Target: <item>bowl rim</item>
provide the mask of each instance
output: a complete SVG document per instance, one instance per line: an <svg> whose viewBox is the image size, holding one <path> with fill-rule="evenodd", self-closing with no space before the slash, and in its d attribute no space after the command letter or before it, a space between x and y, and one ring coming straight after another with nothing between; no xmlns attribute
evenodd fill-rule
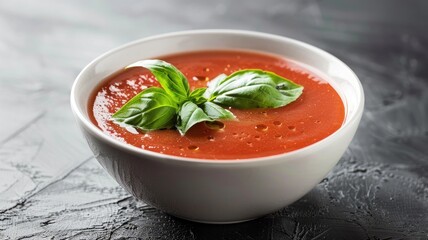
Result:
<svg viewBox="0 0 428 240"><path fill-rule="evenodd" d="M156 35L135 40L112 49L98 56L83 68L75 79L72 86L70 96L70 102L72 111L77 119L82 123L84 127L99 139L111 145L132 153L156 158L157 159L166 159L176 161L183 163L193 163L213 165L238 165L246 163L254 163L267 162L281 159L281 161L292 160L296 158L300 155L307 154L308 151L314 151L323 147L338 137L338 135L351 127L355 121L360 121L364 106L365 97L363 88L360 80L351 68L342 61L333 55L319 48L305 42L282 36L273 34L254 31L227 29L202 29L194 30L180 31ZM234 35L238 35L244 37L256 37L283 41L309 49L311 51L316 52L341 64L351 73L353 80L357 83L358 89L357 95L359 98L356 109L350 116L346 116L344 124L338 129L330 135L319 141L299 149L284 153L260 157L236 159L212 159L194 158L178 156L155 152L136 147L130 144L121 142L107 135L87 118L79 109L76 97L78 82L82 81L83 76L85 72L101 60L116 52L144 42L186 35L201 35L199 34L225 35L223 34Z"/></svg>

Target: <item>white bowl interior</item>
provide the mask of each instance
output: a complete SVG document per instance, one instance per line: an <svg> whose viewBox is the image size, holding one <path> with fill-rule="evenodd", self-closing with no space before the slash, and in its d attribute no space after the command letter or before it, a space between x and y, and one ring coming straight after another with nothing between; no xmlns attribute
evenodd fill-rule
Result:
<svg viewBox="0 0 428 240"><path fill-rule="evenodd" d="M77 108L78 114L83 116L85 124L91 124L88 114L88 102L91 92L105 77L130 64L139 60L177 53L204 50L222 50L239 49L244 50L259 51L282 56L305 65L330 83L338 92L342 98L345 106L345 121L342 128L362 110L364 100L362 87L357 77L349 67L331 54L310 45L291 39L268 34L244 31L226 30L202 30L176 33L163 35L136 41L113 50L97 58L86 67L77 78L72 91L72 103Z"/></svg>

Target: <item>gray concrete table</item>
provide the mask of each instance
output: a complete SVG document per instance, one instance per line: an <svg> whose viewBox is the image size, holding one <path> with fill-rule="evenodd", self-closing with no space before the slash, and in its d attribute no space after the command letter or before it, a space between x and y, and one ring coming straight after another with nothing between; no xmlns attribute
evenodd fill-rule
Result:
<svg viewBox="0 0 428 240"><path fill-rule="evenodd" d="M70 1L15 1L0 2L0 239L113 239L130 238L153 239L428 239L428 26L428 1L399 1L391 0L369 1L310 0L234 1ZM280 211L250 222L226 226L198 224L174 218L132 198L107 175L93 157L73 120L69 105L70 87L76 75L91 59L112 48L138 38L172 31L202 28L230 28L255 30L292 37L318 46L341 58L353 68L362 80L366 94L366 108L359 131L350 147L334 170L315 188L300 200Z"/></svg>

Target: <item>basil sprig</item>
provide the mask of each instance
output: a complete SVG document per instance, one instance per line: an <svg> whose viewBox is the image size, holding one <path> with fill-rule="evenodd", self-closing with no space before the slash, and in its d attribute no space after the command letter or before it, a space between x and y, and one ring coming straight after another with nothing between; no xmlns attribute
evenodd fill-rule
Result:
<svg viewBox="0 0 428 240"><path fill-rule="evenodd" d="M197 88L191 92L187 79L179 70L172 65L162 60L142 60L128 66L129 67L143 67L148 69L155 77L163 88L151 87L144 90L131 99L116 112L112 117L114 121L123 123L147 131L176 127L182 136L195 124L206 121L210 122L220 120L235 119L233 113L222 107L232 107L241 109L258 108L275 108L284 106L294 101L302 94L303 86L297 84L274 73L255 69L237 71L229 76L222 74L209 82L207 88Z"/></svg>

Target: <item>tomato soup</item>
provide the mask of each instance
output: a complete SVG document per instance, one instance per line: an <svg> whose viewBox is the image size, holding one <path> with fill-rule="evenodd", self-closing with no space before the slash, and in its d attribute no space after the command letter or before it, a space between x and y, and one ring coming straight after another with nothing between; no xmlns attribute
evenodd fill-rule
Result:
<svg viewBox="0 0 428 240"><path fill-rule="evenodd" d="M278 56L252 52L240 51L200 51L160 57L159 58L176 66L188 78L191 89L207 86L208 81L223 73L228 75L238 70L245 69L260 69L273 72L303 86L303 94L295 101L284 107L267 109L249 109L245 110L230 108L238 120L210 123L200 123L192 127L183 137L176 129L160 130L146 132L138 131L133 128L120 126L111 120L111 116L136 94L145 89L152 86L160 85L148 70L138 67L123 70L105 79L92 94L89 103L89 114L92 121L106 134L118 140L146 150L172 155L194 158L209 159L243 159L261 157L284 153L305 147L323 139L339 129L344 121L344 105L339 95L329 83L299 64Z"/></svg>

